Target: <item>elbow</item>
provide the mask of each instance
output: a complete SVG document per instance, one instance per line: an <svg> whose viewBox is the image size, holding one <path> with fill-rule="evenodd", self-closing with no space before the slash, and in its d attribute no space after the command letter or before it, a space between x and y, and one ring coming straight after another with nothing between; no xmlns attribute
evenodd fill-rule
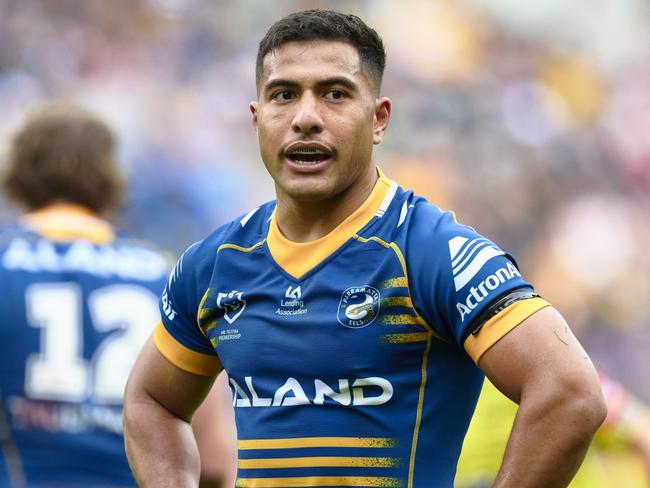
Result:
<svg viewBox="0 0 650 488"><path fill-rule="evenodd" d="M137 418L137 414L132 410L134 409L128 407L125 403L122 414L122 424L125 447L127 447L127 455L128 453L130 444L132 439L137 438L137 434L133 434L138 430Z"/></svg>
<svg viewBox="0 0 650 488"><path fill-rule="evenodd" d="M546 429L562 426L565 433L571 432L577 441L583 442L591 439L605 419L607 414L607 407L598 381L583 382L567 380L557 381L557 377L551 381L538 383L535 388L522 396L519 415L532 424L539 425Z"/></svg>
<svg viewBox="0 0 650 488"><path fill-rule="evenodd" d="M593 382L565 384L554 400L555 405L558 407L560 416L570 421L571 426L577 434L590 439L595 433L604 421L607 415L607 406L598 380Z"/></svg>
<svg viewBox="0 0 650 488"><path fill-rule="evenodd" d="M125 433L126 434L128 430L136 416L133 412L134 407L133 406L134 403L132 389L129 381L126 387L124 394L123 401L122 420Z"/></svg>
<svg viewBox="0 0 650 488"><path fill-rule="evenodd" d="M202 468L200 478L199 488L221 488L226 486L224 479L220 472L211 471L207 471Z"/></svg>
<svg viewBox="0 0 650 488"><path fill-rule="evenodd" d="M221 456L213 452L207 453L201 452L201 472L200 476L201 480L199 488L221 488L230 487L235 485L236 473L237 469L236 456L227 449L220 451Z"/></svg>
<svg viewBox="0 0 650 488"><path fill-rule="evenodd" d="M122 412L122 422L125 441L132 437L133 433L138 431L144 419L150 418L152 414L151 407L155 406L155 402L143 391L137 387L130 378L126 386L123 399Z"/></svg>
<svg viewBox="0 0 650 488"><path fill-rule="evenodd" d="M603 423L607 415L607 406L600 387L598 387L582 392L575 397L571 402L572 418L576 419L576 423L583 425L586 434L592 436Z"/></svg>
<svg viewBox="0 0 650 488"><path fill-rule="evenodd" d="M599 427L603 424L606 419L608 415L608 409L606 401L601 387L599 382L599 386L597 392L597 410L596 414L597 416L598 422L597 426Z"/></svg>

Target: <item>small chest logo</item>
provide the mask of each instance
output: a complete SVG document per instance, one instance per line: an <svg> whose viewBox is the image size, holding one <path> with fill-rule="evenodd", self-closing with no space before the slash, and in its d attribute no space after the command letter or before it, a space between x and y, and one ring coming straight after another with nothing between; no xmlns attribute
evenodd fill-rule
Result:
<svg viewBox="0 0 650 488"><path fill-rule="evenodd" d="M291 299L300 299L302 295L301 288L300 286L293 288L289 285L285 294L285 297Z"/></svg>
<svg viewBox="0 0 650 488"><path fill-rule="evenodd" d="M373 287L366 285L357 287L350 287L343 292L339 303L337 319L342 325L352 328L361 328L367 326L376 318L379 313L380 305L380 292Z"/></svg>
<svg viewBox="0 0 650 488"><path fill-rule="evenodd" d="M283 316L297 316L306 314L308 310L302 298L302 294L301 285L295 287L289 286L286 291L283 298L280 301L280 306L276 308L275 314Z"/></svg>
<svg viewBox="0 0 650 488"><path fill-rule="evenodd" d="M243 292L233 290L233 291L226 293L219 292L216 301L219 308L224 310L224 317L231 325L241 315L246 306L246 302L243 298Z"/></svg>

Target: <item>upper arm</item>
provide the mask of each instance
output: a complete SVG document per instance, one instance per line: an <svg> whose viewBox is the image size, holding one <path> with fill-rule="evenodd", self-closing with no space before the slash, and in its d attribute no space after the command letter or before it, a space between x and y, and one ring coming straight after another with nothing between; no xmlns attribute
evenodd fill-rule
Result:
<svg viewBox="0 0 650 488"><path fill-rule="evenodd" d="M553 307L545 307L524 320L488 349L482 356L478 364L493 384L513 401L520 403L528 392L534 389L545 389L547 393L568 393L573 395L582 392L586 394L598 394L600 390L597 374L588 356L561 315Z"/></svg>
<svg viewBox="0 0 650 488"><path fill-rule="evenodd" d="M221 367L220 361L211 343L199 326L197 318L200 300L208 286L211 270L211 246L202 247L200 242L190 247L179 259L168 280L159 302L161 321L140 354L129 380L129 395L142 395L144 399L153 399L181 418L188 420L205 396Z"/></svg>
<svg viewBox="0 0 650 488"><path fill-rule="evenodd" d="M161 354L151 338L145 344L138 357L130 375L125 392L125 408L128 408L129 404L143 402L155 402L179 418L189 421L195 411L207 394L214 381L215 376L203 376L187 372L174 365Z"/></svg>

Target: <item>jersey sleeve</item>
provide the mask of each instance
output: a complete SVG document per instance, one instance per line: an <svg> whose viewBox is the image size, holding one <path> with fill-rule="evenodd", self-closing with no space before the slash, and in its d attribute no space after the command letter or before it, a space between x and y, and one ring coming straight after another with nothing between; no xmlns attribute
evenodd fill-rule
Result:
<svg viewBox="0 0 650 488"><path fill-rule="evenodd" d="M205 253L203 244L199 242L189 248L179 259L172 271L159 301L161 316L161 322L154 331L154 342L161 353L176 366L191 373L208 376L216 375L221 367L216 353L210 342L200 330L197 319L197 312L203 292L207 287L211 273L210 258L214 253Z"/></svg>
<svg viewBox="0 0 650 488"><path fill-rule="evenodd" d="M416 220L407 249L414 300L419 312L441 337L463 348L477 364L483 353L526 318L549 304L534 294L532 285L523 279L514 259L489 240L479 234L470 227L459 224L452 213L445 213L436 217L435 212L424 210ZM508 302L486 317L485 313L514 291L524 298Z"/></svg>

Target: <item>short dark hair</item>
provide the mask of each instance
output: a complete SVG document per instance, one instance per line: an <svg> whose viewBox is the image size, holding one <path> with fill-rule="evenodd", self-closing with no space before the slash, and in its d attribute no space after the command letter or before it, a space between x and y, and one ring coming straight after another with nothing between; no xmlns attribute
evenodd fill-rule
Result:
<svg viewBox="0 0 650 488"><path fill-rule="evenodd" d="M76 203L100 214L115 209L120 203L125 187L125 183L117 162L114 158L115 140L113 133L105 123L90 113L68 105L57 104L47 106L28 118L25 124L14 137L10 146L7 172L3 175L2 184L9 198L31 210L35 210L57 202Z"/></svg>
<svg viewBox="0 0 650 488"><path fill-rule="evenodd" d="M382 40L378 33L367 25L362 19L355 15L326 10L314 9L292 13L273 24L259 44L256 62L256 84L258 88L263 72L263 62L266 55L286 43L291 42L321 40L342 41L350 44L357 49L361 63L369 79L379 92L384 72L386 55Z"/></svg>

